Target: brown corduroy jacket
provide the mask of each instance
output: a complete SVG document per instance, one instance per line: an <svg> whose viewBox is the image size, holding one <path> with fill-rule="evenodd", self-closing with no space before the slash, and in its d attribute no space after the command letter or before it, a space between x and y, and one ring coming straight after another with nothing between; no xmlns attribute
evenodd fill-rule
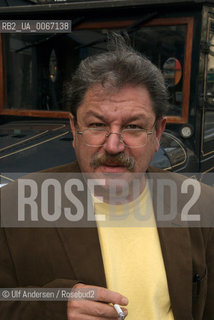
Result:
<svg viewBox="0 0 214 320"><path fill-rule="evenodd" d="M51 228L1 228L0 235L0 288L20 287L69 288L79 281L91 285L106 286L103 263L96 226L85 228L77 227L61 228L57 227ZM167 226L158 228L160 241L167 277L171 304L175 320L210 320L214 319L214 230L208 226L204 228L196 227L192 228L180 226L178 222L174 221ZM0 320L67 320L67 302L23 301L0 301ZM200 197L193 209L194 214L214 216L212 205L214 194L212 188L202 186ZM9 208L17 204L15 192L17 184L13 183L1 190L2 206L7 202ZM74 163L46 171L50 173L57 172L71 173L80 171L78 165ZM173 173L164 173L165 179L172 179L176 182L179 191L184 178ZM178 217L185 201L182 195L178 200ZM158 210L156 202L157 189L153 194L154 200L154 212ZM169 205L166 195L166 211Z"/></svg>

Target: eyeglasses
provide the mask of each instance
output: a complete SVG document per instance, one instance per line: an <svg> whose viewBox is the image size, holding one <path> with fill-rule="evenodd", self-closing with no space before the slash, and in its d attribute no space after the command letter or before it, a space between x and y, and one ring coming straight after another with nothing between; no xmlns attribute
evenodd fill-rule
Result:
<svg viewBox="0 0 214 320"><path fill-rule="evenodd" d="M132 129L124 129L120 132L111 132L103 128L88 128L81 131L77 131L77 134L82 135L83 139L85 140L85 144L92 147L97 147L102 146L105 144L106 140L111 134L115 134L119 135L120 141L122 143L126 146L130 148L138 148L142 147L147 144L148 136L152 134L153 132L156 121L155 122L152 128L152 131L148 131L147 129L140 129L136 128Z"/></svg>

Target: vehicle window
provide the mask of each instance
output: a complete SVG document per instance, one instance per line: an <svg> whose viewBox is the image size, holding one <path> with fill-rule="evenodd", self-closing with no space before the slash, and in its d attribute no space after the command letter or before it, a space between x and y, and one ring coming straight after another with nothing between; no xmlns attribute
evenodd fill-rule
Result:
<svg viewBox="0 0 214 320"><path fill-rule="evenodd" d="M207 59L207 64L206 83L206 93L207 103L214 106L214 21L210 20L209 40L209 53Z"/></svg>
<svg viewBox="0 0 214 320"><path fill-rule="evenodd" d="M88 29L74 30L68 34L32 34L28 33L16 34L2 34L3 43L4 89L5 94L4 105L4 109L17 110L63 111L67 111L63 102L63 83L70 79L80 61L86 57L106 50L106 37L110 28L103 28L97 29L93 28ZM187 24L168 25L146 25L138 27L135 31L130 33L131 42L134 47L143 54L150 58L162 71L169 90L171 108L169 112L170 116L182 117L183 99L183 95L185 67L185 49L187 30ZM121 30L111 27L110 30Z"/></svg>
<svg viewBox="0 0 214 320"><path fill-rule="evenodd" d="M170 94L170 101L171 107L169 111L169 115L181 116L182 108L182 99L183 77L185 50L186 29L186 25L177 25L173 26L159 26L143 27L136 32L132 37L132 41L134 46L143 54L150 58L162 71Z"/></svg>
<svg viewBox="0 0 214 320"><path fill-rule="evenodd" d="M209 53L207 56L206 82L206 105L204 111L203 109L204 114L203 131L203 143L202 150L205 155L208 151L209 153L214 151L214 20L210 18L209 19L209 32L208 36L209 46Z"/></svg>

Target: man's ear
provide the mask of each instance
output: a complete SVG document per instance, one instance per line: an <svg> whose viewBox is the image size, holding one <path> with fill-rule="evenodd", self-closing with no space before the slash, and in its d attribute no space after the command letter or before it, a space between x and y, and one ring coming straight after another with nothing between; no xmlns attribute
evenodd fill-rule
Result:
<svg viewBox="0 0 214 320"><path fill-rule="evenodd" d="M74 116L70 113L69 117L70 123L70 127L72 132L73 138L72 144L74 148L75 146L76 132L76 130Z"/></svg>
<svg viewBox="0 0 214 320"><path fill-rule="evenodd" d="M156 144L155 151L157 152L160 146L160 139L164 130L165 130L166 122L167 117L166 119L166 117L162 117L157 121L156 128Z"/></svg>

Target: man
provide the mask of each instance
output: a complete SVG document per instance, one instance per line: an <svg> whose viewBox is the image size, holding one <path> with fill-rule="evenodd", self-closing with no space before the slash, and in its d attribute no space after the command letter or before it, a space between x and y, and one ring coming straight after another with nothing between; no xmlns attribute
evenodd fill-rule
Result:
<svg viewBox="0 0 214 320"><path fill-rule="evenodd" d="M77 163L47 170L48 174L82 172L85 180L95 178L100 185L98 192L92 192L95 214L104 214L106 221L113 205L117 215L123 214L122 202L117 203L121 193L125 192L125 204L128 209L125 224L108 225L103 228L98 219L93 227L22 229L14 229L6 228L1 231L0 244L1 251L0 262L0 284L2 288L13 287L28 287L57 288L96 289L96 298L92 300L70 300L66 302L1 302L0 307L2 319L118 319L118 314L113 306L118 303L129 320L146 319L183 319L214 319L213 301L214 295L214 267L213 230L209 228L201 228L177 227L184 206L188 201L186 195L178 195L175 220L164 223L164 227L157 228L159 207L162 203L158 202L156 182L162 177L160 172L153 178L149 165L159 146L161 135L164 130L166 121L165 115L168 107L167 93L161 72L150 62L120 41L114 50L87 59L81 63L73 78L71 85L67 87L68 97L66 102L70 105L72 114L70 120ZM212 207L211 202L213 191L202 185L200 194L190 213L205 215L203 208L206 204L206 216L211 215ZM18 188L12 184L2 191L2 204L8 205L8 212L13 212L10 201L11 194ZM164 178L176 183L178 191L183 186L184 178L170 173L165 173ZM141 227L139 214L149 213L151 219L156 224L145 228ZM168 194L164 194L165 208L169 208ZM154 180L154 194L149 186L149 178ZM125 182L125 188L117 183L117 179ZM104 201L99 205L98 197L101 193ZM111 186L115 190L112 204ZM17 204L15 196L12 200ZM133 190L137 181L137 188Z"/></svg>

